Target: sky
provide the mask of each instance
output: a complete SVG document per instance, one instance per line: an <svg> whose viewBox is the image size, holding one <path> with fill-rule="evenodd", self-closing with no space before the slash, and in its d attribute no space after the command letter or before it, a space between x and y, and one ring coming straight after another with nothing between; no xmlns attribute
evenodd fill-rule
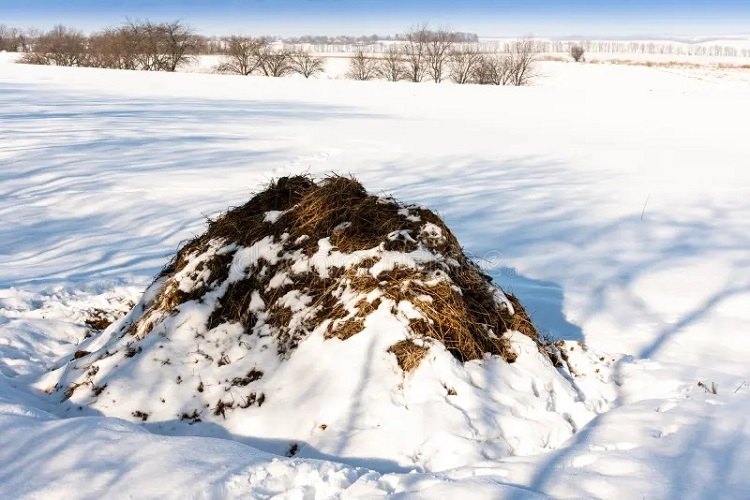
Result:
<svg viewBox="0 0 750 500"><path fill-rule="evenodd" d="M653 0L609 1L583 0L563 1L547 0L305 0L228 0L218 1L196 0L66 0L0 0L0 24L46 29L59 22L88 32L123 22L126 18L160 20L182 20L206 35L244 34L285 36L307 34L390 34L402 32L414 23L427 22L432 26L449 26L455 30L473 32L485 36L514 36L527 35L557 37L631 37L720 36L750 34L750 0Z"/></svg>

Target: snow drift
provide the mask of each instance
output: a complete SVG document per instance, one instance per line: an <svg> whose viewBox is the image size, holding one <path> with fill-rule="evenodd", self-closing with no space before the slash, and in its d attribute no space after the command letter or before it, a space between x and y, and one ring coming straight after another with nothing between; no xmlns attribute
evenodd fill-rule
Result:
<svg viewBox="0 0 750 500"><path fill-rule="evenodd" d="M583 384L575 382L575 364L593 366L601 360L577 346L543 341L516 297L501 290L466 257L455 237L439 217L427 209L368 194L356 180L333 175L318 182L302 176L279 179L246 203L210 222L206 233L185 244L126 316L86 342L42 383L62 400L89 405L105 414L142 422L161 432L229 435L274 453L312 457L333 457L374 468L396 470L406 467L441 470L473 462L554 448L606 406L604 372Z"/></svg>

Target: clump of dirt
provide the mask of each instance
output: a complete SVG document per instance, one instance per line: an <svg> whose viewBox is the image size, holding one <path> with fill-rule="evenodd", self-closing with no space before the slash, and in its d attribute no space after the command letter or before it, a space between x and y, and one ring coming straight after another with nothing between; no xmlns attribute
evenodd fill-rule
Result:
<svg viewBox="0 0 750 500"><path fill-rule="evenodd" d="M326 337L346 341L364 330L367 317L381 307L389 307L398 315L408 305L409 338L390 347L400 366L407 372L417 367L432 342L439 342L461 362L482 358L486 352L512 362L517 358L505 332L517 331L544 345L526 312L515 297L502 291L464 254L454 234L438 216L428 209L368 194L361 184L351 177L331 176L317 182L308 176L282 177L245 203L210 221L206 232L185 244L157 278L164 284L144 312L129 325L128 332L135 341L126 348L128 357L139 354L137 343L189 301L204 302L211 293L218 298L205 326L212 329L224 324L240 324L246 334L273 335L279 355L286 356L315 329L324 326ZM359 296L355 305L345 304L342 296ZM226 404L216 404L220 414L231 408ZM232 383L242 385L241 377Z"/></svg>

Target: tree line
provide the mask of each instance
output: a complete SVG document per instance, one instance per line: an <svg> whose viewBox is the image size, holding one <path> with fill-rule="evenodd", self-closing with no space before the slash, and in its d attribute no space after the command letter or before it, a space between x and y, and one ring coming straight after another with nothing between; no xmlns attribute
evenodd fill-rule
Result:
<svg viewBox="0 0 750 500"><path fill-rule="evenodd" d="M371 44L386 41L406 41L409 32L392 35L377 35L351 36L341 35L337 36L317 35L307 35L296 37L286 37L281 39L284 43L289 44L331 45L342 45ZM462 43L477 43L479 39L478 35L474 33L462 32L453 32L453 35L457 42Z"/></svg>
<svg viewBox="0 0 750 500"><path fill-rule="evenodd" d="M402 41L394 42L384 54L367 54L362 50L357 51L351 59L345 76L350 79L359 80L384 79L390 81L409 81L413 82L432 81L436 83L446 80L461 84L469 83L499 85L527 85L535 76L534 66L537 52L535 42L527 39L514 42L507 53L481 53L469 43L465 42L465 35L445 29L429 30L425 24L412 29L399 37ZM279 49L273 48L268 39L247 37L230 37L227 42L223 63L216 68L218 72L244 75L259 74L276 77L297 73L307 78L324 71L324 60L299 47Z"/></svg>
<svg viewBox="0 0 750 500"><path fill-rule="evenodd" d="M147 21L129 21L119 26L102 30L86 36L81 32L61 25L19 40L19 33L7 29L0 31L0 43L22 47L27 53L20 59L23 63L155 71L176 71L179 67L193 62L196 55L209 52L222 54L221 62L213 69L220 73L246 75L257 74L274 77L298 74L308 78L324 72L324 60L305 49L303 44L294 45L290 48L277 45L271 38L232 36L215 43L199 36L188 26L180 22L154 23ZM527 39L514 42L505 53L482 53L470 42L471 36L446 29L431 30L425 25L419 25L398 36L383 55L366 54L360 48L351 59L345 77L357 80L385 79L389 81L436 82L450 80L458 84L527 85L535 75L536 42Z"/></svg>
<svg viewBox="0 0 750 500"><path fill-rule="evenodd" d="M38 33L28 39L24 56L20 59L21 63L155 71L175 71L181 66L192 62L195 55L200 53L200 39L191 28L180 22L155 23L148 21L130 21L120 26L102 30L87 36L77 30L60 25L54 27L49 31Z"/></svg>
<svg viewBox="0 0 750 500"><path fill-rule="evenodd" d="M14 52L21 51L25 52L29 50L31 44L31 40L37 35L37 30L24 30L0 24L0 51Z"/></svg>
<svg viewBox="0 0 750 500"><path fill-rule="evenodd" d="M452 32L446 29L432 31L424 25L414 28L405 34L404 43L391 45L382 57L375 57L359 50L352 59L346 77L358 80L366 80L381 78L391 81L403 80L417 82L426 80L438 83L447 79L459 84L512 85L519 86L529 84L535 75L536 45L533 40L527 39L514 42L506 53L483 53L471 44L465 43Z"/></svg>

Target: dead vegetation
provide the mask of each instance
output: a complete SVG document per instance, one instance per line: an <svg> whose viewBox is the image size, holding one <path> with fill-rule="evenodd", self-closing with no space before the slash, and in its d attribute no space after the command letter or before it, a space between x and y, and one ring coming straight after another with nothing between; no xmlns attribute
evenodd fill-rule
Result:
<svg viewBox="0 0 750 500"><path fill-rule="evenodd" d="M249 371L246 376L242 377L237 377L232 380L232 386L240 386L244 387L255 381L263 377L263 372L255 369Z"/></svg>
<svg viewBox="0 0 750 500"><path fill-rule="evenodd" d="M716 66L718 69L741 70L750 70L750 64L737 64L720 63Z"/></svg>
<svg viewBox="0 0 750 500"><path fill-rule="evenodd" d="M374 79L379 76L379 60L373 56L365 54L361 49L350 59L349 67L346 73L346 77L353 80L365 81Z"/></svg>
<svg viewBox="0 0 750 500"><path fill-rule="evenodd" d="M63 401L70 399L78 388L83 386L87 386L91 387L93 393L97 396L106 388L106 384L103 386L97 386L93 381L99 370L99 366L93 365L88 368L88 369L80 382L74 382L67 387L63 393ZM56 390L60 389L60 386L56 386ZM79 356L75 359L79 359L84 356ZM81 353L86 351L77 351Z"/></svg>
<svg viewBox="0 0 750 500"><path fill-rule="evenodd" d="M653 68L682 69L700 69L708 66L702 64L684 61L678 61L674 60L668 61L638 60L624 59L593 59L589 62L595 64L612 65L641 66Z"/></svg>
<svg viewBox="0 0 750 500"><path fill-rule="evenodd" d="M411 340L402 340L393 345L389 348L389 352L393 353L396 357L398 363L404 372L410 372L416 368L429 350L429 348L424 346L418 345Z"/></svg>
<svg viewBox="0 0 750 500"><path fill-rule="evenodd" d="M461 362L482 358L486 352L512 362L517 358L506 332L515 330L542 344L540 337L520 303L511 295L501 293L481 270L465 256L455 236L438 216L425 208L400 204L392 199L369 195L360 183L351 178L333 175L317 183L307 176L285 177L272 183L244 204L209 222L208 231L184 245L158 278L165 281L161 292L141 317L127 329L134 338L127 348L126 357L140 353L139 340L187 301L201 301L205 294L227 282L234 253L267 238L283 247L274 263L262 258L245 270L241 278L228 283L206 325L210 329L226 323L241 325L247 336L270 330L276 339L279 355L286 356L315 329L322 327L326 337L345 341L364 330L366 318L378 308L387 307L398 316L400 306L409 303L419 317L402 318L408 325L409 337L389 348L404 371L414 370L435 341L440 343ZM326 272L292 270L294 263L319 252L323 241L329 242L333 249L346 254L378 250L348 266L330 265ZM410 253L427 251L433 258L417 267L380 261L391 252ZM193 288L187 292L179 286L177 275L189 266L209 277L196 281ZM309 299L309 304L302 316L291 310L283 298L296 292ZM233 386L245 386L264 375L255 369L231 381ZM341 300L344 291L362 296L355 306L344 307ZM213 410L222 415L232 406L220 401ZM271 286L271 280L282 273L285 278L280 285ZM262 301L262 310L249 307L253 301Z"/></svg>
<svg viewBox="0 0 750 500"><path fill-rule="evenodd" d="M123 300L118 303L112 303L110 308L105 309L96 307L83 311L84 315L83 322L88 328L84 338L89 338L98 334L104 331L113 323L127 314L128 310L132 309L135 304L131 301L127 300Z"/></svg>
<svg viewBox="0 0 750 500"><path fill-rule="evenodd" d="M715 382L711 382L710 385L707 384L701 381L700 380L697 384L700 388L704 389L706 393L714 394L714 395L718 394L718 386Z"/></svg>
<svg viewBox="0 0 750 500"><path fill-rule="evenodd" d="M90 316L83 321L89 327L94 330L103 330L107 328L114 320L108 313L108 312L102 309L95 308L90 311Z"/></svg>

